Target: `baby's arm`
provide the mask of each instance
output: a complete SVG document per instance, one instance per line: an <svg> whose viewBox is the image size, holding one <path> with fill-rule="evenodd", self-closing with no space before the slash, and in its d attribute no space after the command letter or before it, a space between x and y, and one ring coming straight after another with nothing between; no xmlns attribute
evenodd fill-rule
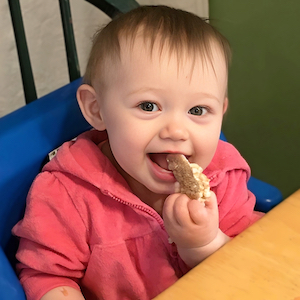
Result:
<svg viewBox="0 0 300 300"><path fill-rule="evenodd" d="M189 267L193 267L200 263L204 259L225 244L230 238L223 233L219 228L219 218L217 201L216 196L212 191L211 196L205 203L197 200L192 200L183 194L171 194L166 200L164 205L163 216L166 229L173 242L177 245L178 253L183 260Z"/></svg>
<svg viewBox="0 0 300 300"><path fill-rule="evenodd" d="M54 300L52 299L59 300L84 300L84 298L80 291L77 290L71 287L65 286L61 286L63 287L58 287L51 290L44 295L41 299L42 300Z"/></svg>
<svg viewBox="0 0 300 300"><path fill-rule="evenodd" d="M78 283L83 276L90 257L90 249L87 243L88 237L87 227L73 202L70 198L67 190L58 178L51 173L47 172L42 172L35 180L28 196L25 217L13 228L13 233L21 238L17 258L20 262L18 265L20 279L28 299L39 299L55 286L65 286L68 294L73 295L67 291L71 287L79 291ZM73 299L70 297L65 297L61 292L61 299ZM51 299L60 299L56 296ZM43 299L49 299L50 295ZM83 300L82 295L81 298L73 298Z"/></svg>

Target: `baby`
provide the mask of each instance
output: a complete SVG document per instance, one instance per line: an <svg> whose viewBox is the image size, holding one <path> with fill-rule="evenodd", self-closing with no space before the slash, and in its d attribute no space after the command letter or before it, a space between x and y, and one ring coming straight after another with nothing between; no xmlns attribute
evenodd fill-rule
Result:
<svg viewBox="0 0 300 300"><path fill-rule="evenodd" d="M56 155L43 169L34 182L28 196L25 216L13 229L14 234L21 238L18 253L20 279L29 300L66 299L78 300L87 299L151 299L163 291L192 268L254 222L258 217L253 211L256 198L246 189L251 169L232 145L219 140L223 116L228 106L227 91L228 66L230 58L230 50L227 40L210 25L193 14L163 6L144 6L136 9L113 20L95 35L83 83L78 89L77 96L82 113L94 129L79 136L76 141L65 142ZM177 184L173 172L169 170L167 158L169 154L182 154L189 162L199 164L210 181L211 193L205 203L175 192Z"/></svg>

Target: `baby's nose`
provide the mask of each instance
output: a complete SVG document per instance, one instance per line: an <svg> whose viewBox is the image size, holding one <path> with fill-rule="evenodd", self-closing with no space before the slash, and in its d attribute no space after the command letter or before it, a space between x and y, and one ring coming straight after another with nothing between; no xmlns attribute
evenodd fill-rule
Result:
<svg viewBox="0 0 300 300"><path fill-rule="evenodd" d="M176 141L178 141L183 140L181 141L187 140L189 136L188 132L183 123L178 120L176 122L175 120L165 124L161 130L160 133L160 138L163 139L168 139Z"/></svg>

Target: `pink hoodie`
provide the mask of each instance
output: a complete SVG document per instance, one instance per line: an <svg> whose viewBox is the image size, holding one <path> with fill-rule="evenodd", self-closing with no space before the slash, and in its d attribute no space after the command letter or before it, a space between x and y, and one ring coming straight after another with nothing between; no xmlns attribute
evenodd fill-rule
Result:
<svg viewBox="0 0 300 300"><path fill-rule="evenodd" d="M47 291L60 286L69 286L82 291L86 299L112 299L151 299L168 287L189 270L178 255L175 244L168 244L168 236L165 230L163 220L157 212L145 204L131 192L126 182L96 145L107 138L106 132L90 131L79 136L77 141L65 143L51 162L45 166L34 182L28 196L25 217L13 228L13 233L21 238L17 257L19 261L20 279L29 300L39 300ZM221 230L230 236L234 236L242 231L259 217L253 212L255 197L247 190L246 183L251 173L246 162L232 145L220 141L214 159L204 173L211 179L211 187L218 197Z"/></svg>

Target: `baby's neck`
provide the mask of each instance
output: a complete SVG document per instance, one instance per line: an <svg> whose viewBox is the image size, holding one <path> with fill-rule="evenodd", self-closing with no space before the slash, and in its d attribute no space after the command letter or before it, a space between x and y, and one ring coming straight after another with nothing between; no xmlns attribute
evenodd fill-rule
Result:
<svg viewBox="0 0 300 300"><path fill-rule="evenodd" d="M127 181L133 193L143 202L154 209L158 214L162 216L163 207L164 203L165 200L168 195L162 194L158 194L154 193L144 186L139 185L141 184L136 184L134 179L131 183Z"/></svg>
<svg viewBox="0 0 300 300"><path fill-rule="evenodd" d="M142 185L133 178L127 174L125 177L125 172L119 165L115 159L111 151L108 141L106 141L106 142L100 145L99 145L103 154L107 156L108 158L118 171L126 180L133 194L134 194L143 202L154 209L156 212L162 216L162 212L165 199L166 199L167 195L163 194L162 195L154 193L144 186Z"/></svg>

